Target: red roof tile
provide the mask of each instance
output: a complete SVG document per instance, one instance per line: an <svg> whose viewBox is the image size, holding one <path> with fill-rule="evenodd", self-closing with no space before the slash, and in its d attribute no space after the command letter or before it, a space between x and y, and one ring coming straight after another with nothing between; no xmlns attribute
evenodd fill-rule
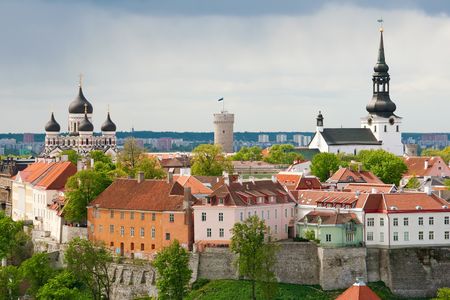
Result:
<svg viewBox="0 0 450 300"><path fill-rule="evenodd" d="M371 193L374 189L378 192L385 193L389 193L393 191L395 191L395 185L391 184L382 184L362 183L350 183L344 187L342 191L354 192L358 191L367 193Z"/></svg>
<svg viewBox="0 0 450 300"><path fill-rule="evenodd" d="M191 189L192 194L201 194L208 195L212 193L212 189L206 186L199 180L194 176L190 175L183 175L179 176L175 175L174 178L181 186L186 187L190 187Z"/></svg>
<svg viewBox="0 0 450 300"><path fill-rule="evenodd" d="M369 287L363 284L354 284L335 299L338 300L381 300L381 298L376 295Z"/></svg>
<svg viewBox="0 0 450 300"><path fill-rule="evenodd" d="M343 192L339 191L311 190L302 190L298 191L293 191L292 193L296 198L299 205L309 205L323 207L331 206L332 208L337 206L341 208L345 207L354 208L362 208L369 194L363 193Z"/></svg>
<svg viewBox="0 0 450 300"><path fill-rule="evenodd" d="M359 183L370 183L383 184L383 182L376 176L372 173L368 171L354 171L348 168L341 168L333 174L327 181L331 183L350 183L354 182Z"/></svg>
<svg viewBox="0 0 450 300"><path fill-rule="evenodd" d="M301 174L297 173L289 172L281 172L276 175L277 180L290 191L294 190L313 189L322 189L322 186L320 182L317 177L311 176L305 176Z"/></svg>
<svg viewBox="0 0 450 300"><path fill-rule="evenodd" d="M410 176L416 176L420 177L427 176L450 176L450 168L445 164L444 160L440 157L425 157L403 157L403 160L408 167L408 171L403 175L407 177ZM428 165L426 169L425 167L426 161L428 161Z"/></svg>
<svg viewBox="0 0 450 300"><path fill-rule="evenodd" d="M19 173L22 181L27 182L39 187L50 190L56 190L63 189L69 177L74 175L77 171L77 167L70 162L56 162L48 163L42 162L38 162L30 165L25 169Z"/></svg>
<svg viewBox="0 0 450 300"><path fill-rule="evenodd" d="M320 216L321 224L326 225L330 225L345 224L353 220L355 224L361 224L355 213L339 213L335 212L315 211L310 211L306 216L299 221L304 222L304 218L307 217L308 223L313 224L317 224Z"/></svg>

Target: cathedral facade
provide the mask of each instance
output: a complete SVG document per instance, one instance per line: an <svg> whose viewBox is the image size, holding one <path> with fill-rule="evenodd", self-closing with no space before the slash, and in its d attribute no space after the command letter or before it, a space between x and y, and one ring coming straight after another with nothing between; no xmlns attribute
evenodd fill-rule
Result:
<svg viewBox="0 0 450 300"><path fill-rule="evenodd" d="M68 128L68 133L61 134L61 128L52 112L50 119L45 126L45 146L41 155L42 157L51 158L59 156L65 150L75 150L79 155L86 156L91 150L100 150L109 155L114 157L117 153L116 140L116 126L111 119L109 111L104 122L101 127L101 134L95 134L92 122L93 108L92 104L88 101L84 95L80 83L78 95L69 105Z"/></svg>

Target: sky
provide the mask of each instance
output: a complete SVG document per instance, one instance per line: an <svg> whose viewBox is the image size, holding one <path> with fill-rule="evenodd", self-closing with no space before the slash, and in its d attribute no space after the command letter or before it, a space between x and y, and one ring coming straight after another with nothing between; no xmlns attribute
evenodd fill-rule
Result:
<svg viewBox="0 0 450 300"><path fill-rule="evenodd" d="M68 106L78 92L79 73L83 73L83 92L94 108L93 122L97 131L106 118L108 106L113 120L120 131L137 130L170 131L213 131L212 115L223 107L217 99L224 97L226 110L235 113L235 131L314 131L316 116L319 110L323 112L325 127L360 127L360 118L368 115L364 107L371 100L373 67L376 61L379 41L378 19L383 18L385 51L391 77L391 98L397 105L396 114L403 117L403 130L409 132L450 132L450 1L365 1L232 0L104 1L31 1L0 1L0 132L43 132L52 111L63 129L67 128Z"/></svg>

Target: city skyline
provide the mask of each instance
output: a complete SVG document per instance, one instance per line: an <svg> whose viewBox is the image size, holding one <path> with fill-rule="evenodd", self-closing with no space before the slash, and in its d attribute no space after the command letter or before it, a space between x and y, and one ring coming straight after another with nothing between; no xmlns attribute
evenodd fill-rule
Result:
<svg viewBox="0 0 450 300"><path fill-rule="evenodd" d="M90 1L57 3L50 1L33 1L28 3L1 3L2 41L10 46L1 50L0 63L5 71L0 74L0 104L9 109L0 122L1 132L42 132L52 110L63 131L67 128L67 105L77 96L79 72L84 74L83 92L95 108L93 122L98 132L110 105L111 116L120 131L135 130L170 131L213 131L212 115L223 107L216 100L224 96L227 109L236 115L235 131L314 131L316 114L322 110L326 127L360 127L360 118L367 115L365 107L372 97L371 77L376 60L379 37L377 20L382 16L385 21L385 39L386 61L390 68L392 100L397 104L397 114L404 118L404 132L449 132L448 118L450 89L448 85L450 60L446 52L450 23L448 6L418 4L414 1L401 1L394 6L386 2L383 10L367 2L346 1L342 4L321 2L300 6L288 0L284 9L266 0L260 7L253 1L234 10L232 4L207 5L201 1L189 1L190 5L149 4L140 1L129 5L113 1L107 4Z"/></svg>

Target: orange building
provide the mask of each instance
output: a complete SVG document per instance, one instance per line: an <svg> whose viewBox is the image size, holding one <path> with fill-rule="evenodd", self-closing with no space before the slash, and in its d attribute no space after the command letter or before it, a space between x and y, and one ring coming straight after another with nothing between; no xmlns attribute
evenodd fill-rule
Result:
<svg viewBox="0 0 450 300"><path fill-rule="evenodd" d="M191 249L193 241L193 223L191 205L193 198L189 188L183 188L179 183L162 180L143 180L143 174L139 174L137 179L117 179L102 193L88 205L88 238L92 241L101 241L118 255L140 258L149 258L156 252L169 245L176 239L187 249Z"/></svg>

